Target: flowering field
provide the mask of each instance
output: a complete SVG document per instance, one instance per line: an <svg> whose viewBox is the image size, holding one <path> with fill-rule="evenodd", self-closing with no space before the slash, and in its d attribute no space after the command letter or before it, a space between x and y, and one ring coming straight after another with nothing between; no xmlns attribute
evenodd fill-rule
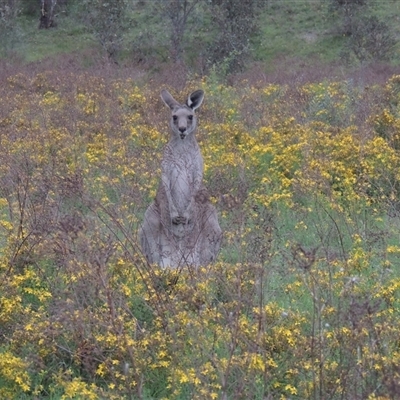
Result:
<svg viewBox="0 0 400 400"><path fill-rule="evenodd" d="M210 78L191 82L180 94L170 90L179 98L200 87L207 94L201 110L198 137L205 161L205 180L220 215L225 240L217 263L201 270L163 271L146 264L138 246L136 229L155 192L160 174L161 150L167 139L169 113L159 98L159 88L137 84L131 80L47 72L31 76L20 74L2 80L0 93L0 398L11 399L388 399L400 397L400 76L395 76L382 86L359 87L350 81L313 83L296 87L269 85L227 87Z"/></svg>

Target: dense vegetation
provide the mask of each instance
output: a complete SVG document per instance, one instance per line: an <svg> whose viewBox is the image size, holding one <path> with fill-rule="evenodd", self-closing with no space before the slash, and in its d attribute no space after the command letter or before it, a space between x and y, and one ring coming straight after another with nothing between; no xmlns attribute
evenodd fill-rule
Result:
<svg viewBox="0 0 400 400"><path fill-rule="evenodd" d="M224 245L217 264L200 270L162 271L145 263L137 244L137 226L156 189L168 115L158 96L158 89L129 80L50 72L31 76L22 73L4 79L1 86L0 127L0 223L1 227L0 300L0 398L96 399L100 398L163 399L261 399L270 398L393 399L400 394L399 348L400 250L399 242L400 118L400 76L394 76L386 84L361 88L348 81L299 85L223 86L213 78L189 82L184 92L200 87L207 93L200 115L199 138L206 163L206 183L217 206L224 231Z"/></svg>
<svg viewBox="0 0 400 400"><path fill-rule="evenodd" d="M377 62L398 63L400 2L396 0L377 2L370 0L305 0L299 1L263 0L171 0L133 1L121 0L110 2L95 0L41 0L47 5L46 16L50 14L51 4L55 4L52 20L48 29L39 29L43 8L40 1L22 0L0 0L0 32L2 36L0 47L2 58L16 57L26 61L37 61L50 56L74 53L86 64L94 64L101 56L121 65L134 63L145 69L158 70L162 64L179 61L185 63L192 72L203 74L216 67L222 74L241 71L256 61L267 64L270 71L280 59L293 60L285 64L287 69L292 63L310 66L316 63L338 62L355 65Z"/></svg>

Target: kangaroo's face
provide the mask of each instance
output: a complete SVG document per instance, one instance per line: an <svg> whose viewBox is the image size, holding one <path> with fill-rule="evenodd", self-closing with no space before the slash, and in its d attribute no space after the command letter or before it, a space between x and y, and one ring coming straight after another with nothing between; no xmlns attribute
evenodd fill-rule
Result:
<svg viewBox="0 0 400 400"><path fill-rule="evenodd" d="M170 125L174 136L184 140L189 135L195 131L197 124L197 119L194 111L201 105L204 97L204 93L202 90L198 90L189 95L186 104L183 105L176 101L168 91L162 90L161 96L165 104L170 108L172 112Z"/></svg>
<svg viewBox="0 0 400 400"><path fill-rule="evenodd" d="M178 136L183 140L195 130L197 123L196 117L192 109L188 107L184 106L183 107L175 108L173 109L171 119L171 127L174 134Z"/></svg>

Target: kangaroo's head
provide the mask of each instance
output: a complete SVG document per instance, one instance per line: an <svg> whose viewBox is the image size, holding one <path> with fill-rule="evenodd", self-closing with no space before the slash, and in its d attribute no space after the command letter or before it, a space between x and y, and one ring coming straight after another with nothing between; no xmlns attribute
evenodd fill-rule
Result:
<svg viewBox="0 0 400 400"><path fill-rule="evenodd" d="M197 124L196 116L194 111L201 105L204 98L204 93L202 90L198 90L190 94L185 104L181 104L175 100L167 90L161 90L161 97L164 102L172 111L170 124L172 129L173 136L182 140L195 131Z"/></svg>

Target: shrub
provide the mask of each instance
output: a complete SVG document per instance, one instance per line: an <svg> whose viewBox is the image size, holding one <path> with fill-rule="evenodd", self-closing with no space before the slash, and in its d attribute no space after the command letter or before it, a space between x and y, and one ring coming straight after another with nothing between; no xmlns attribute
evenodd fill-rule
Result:
<svg viewBox="0 0 400 400"><path fill-rule="evenodd" d="M344 51L344 55L348 58L353 53L360 62L373 61L386 61L390 60L394 53L397 42L388 25L374 16L370 16L357 19L353 25L351 36L349 37L349 41Z"/></svg>

